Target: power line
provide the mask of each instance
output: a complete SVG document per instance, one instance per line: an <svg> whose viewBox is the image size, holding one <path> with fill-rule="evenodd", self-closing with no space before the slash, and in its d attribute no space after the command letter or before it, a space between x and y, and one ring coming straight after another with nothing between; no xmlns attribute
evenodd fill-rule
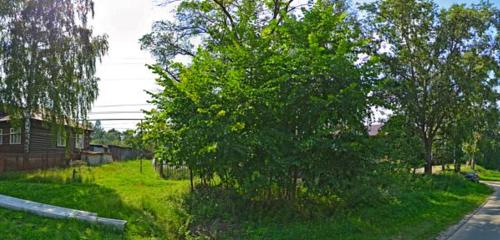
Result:
<svg viewBox="0 0 500 240"><path fill-rule="evenodd" d="M109 131L109 130L113 129L121 131L125 130L138 129L138 127L136 126L132 126L130 127L101 127L104 129Z"/></svg>
<svg viewBox="0 0 500 240"><path fill-rule="evenodd" d="M104 125L107 126L118 126L129 125L136 121L134 120L133 122L129 121L125 122L126 121L122 122L110 122L102 123L103 127Z"/></svg>
<svg viewBox="0 0 500 240"><path fill-rule="evenodd" d="M98 105L93 107L98 108L104 108L121 107L127 107L131 106L129 107L136 106L154 106L151 104L118 104L114 105Z"/></svg>
<svg viewBox="0 0 500 240"><path fill-rule="evenodd" d="M151 64L153 63L144 62L138 61L140 62L135 62L131 61L127 62L128 61L125 61L121 62L105 62L101 64L101 66L110 65L133 65L131 64L136 65L134 64L145 66L147 64Z"/></svg>
<svg viewBox="0 0 500 240"><path fill-rule="evenodd" d="M156 82L155 79L135 78L137 79L128 78L130 79L123 78L125 79L109 79L101 78L101 81L100 79L99 83L116 82L124 82L128 81L135 82Z"/></svg>
<svg viewBox="0 0 500 240"><path fill-rule="evenodd" d="M87 119L87 121L92 121L90 122L95 121L136 121L147 120L143 118L113 118L115 119L109 118L111 119Z"/></svg>
<svg viewBox="0 0 500 240"><path fill-rule="evenodd" d="M102 112L93 112L89 113L89 115L93 115L108 114L142 114L145 112L139 111L104 111Z"/></svg>

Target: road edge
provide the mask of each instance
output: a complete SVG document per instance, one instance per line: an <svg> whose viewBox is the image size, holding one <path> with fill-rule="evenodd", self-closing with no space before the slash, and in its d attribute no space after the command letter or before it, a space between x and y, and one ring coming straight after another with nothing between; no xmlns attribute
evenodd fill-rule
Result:
<svg viewBox="0 0 500 240"><path fill-rule="evenodd" d="M481 209L494 197L495 190L493 187L483 182L480 183L483 184L491 188L494 192L479 206L471 212L468 214L457 223L449 227L435 238L435 240L446 240L453 236L460 228L464 225Z"/></svg>

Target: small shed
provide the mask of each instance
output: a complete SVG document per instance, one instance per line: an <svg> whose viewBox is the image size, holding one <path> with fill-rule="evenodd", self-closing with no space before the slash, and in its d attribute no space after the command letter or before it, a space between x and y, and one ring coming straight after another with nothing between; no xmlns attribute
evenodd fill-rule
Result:
<svg viewBox="0 0 500 240"><path fill-rule="evenodd" d="M141 151L132 149L133 148L128 147L115 145L95 144L91 144L89 148L90 151L99 154L109 154L112 156L112 160L115 161L119 161L136 159L141 157L144 155Z"/></svg>

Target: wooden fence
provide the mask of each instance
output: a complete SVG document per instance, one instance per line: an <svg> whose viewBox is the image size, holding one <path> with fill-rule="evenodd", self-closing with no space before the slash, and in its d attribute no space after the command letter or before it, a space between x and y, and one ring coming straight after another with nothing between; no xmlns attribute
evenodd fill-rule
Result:
<svg viewBox="0 0 500 240"><path fill-rule="evenodd" d="M24 160L24 153L0 153L0 173L7 171L20 171L42 169L46 169L56 167L62 167L67 166L67 159L65 154L55 153L31 153L28 160Z"/></svg>

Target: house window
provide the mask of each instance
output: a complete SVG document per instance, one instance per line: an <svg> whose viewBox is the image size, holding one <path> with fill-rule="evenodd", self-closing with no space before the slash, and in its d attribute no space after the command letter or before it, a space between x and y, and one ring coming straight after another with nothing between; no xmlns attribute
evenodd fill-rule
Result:
<svg viewBox="0 0 500 240"><path fill-rule="evenodd" d="M3 129L0 129L0 145L3 144Z"/></svg>
<svg viewBox="0 0 500 240"><path fill-rule="evenodd" d="M84 135L82 134L76 134L75 144L75 148L79 149L83 149L84 147Z"/></svg>
<svg viewBox="0 0 500 240"><path fill-rule="evenodd" d="M57 147L66 147L66 135L64 133L60 132L57 136Z"/></svg>
<svg viewBox="0 0 500 240"><path fill-rule="evenodd" d="M19 128L11 128L10 131L10 144L21 144L21 129Z"/></svg>

